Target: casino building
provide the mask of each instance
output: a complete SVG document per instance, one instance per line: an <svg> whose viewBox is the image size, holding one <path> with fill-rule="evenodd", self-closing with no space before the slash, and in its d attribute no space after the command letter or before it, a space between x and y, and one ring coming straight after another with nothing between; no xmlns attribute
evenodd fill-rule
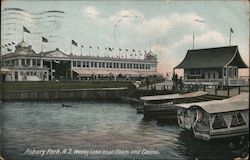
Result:
<svg viewBox="0 0 250 160"><path fill-rule="evenodd" d="M115 58L105 57L77 56L72 54L68 55L57 48L54 50L45 52L37 53L33 50L31 45L28 45L24 40L15 46L15 51L11 53L6 54L2 56L2 70L6 71L2 73L5 81L37 81L60 80L124 80L128 80L135 79L140 77L157 76L157 56L150 52L145 54L144 59Z"/></svg>

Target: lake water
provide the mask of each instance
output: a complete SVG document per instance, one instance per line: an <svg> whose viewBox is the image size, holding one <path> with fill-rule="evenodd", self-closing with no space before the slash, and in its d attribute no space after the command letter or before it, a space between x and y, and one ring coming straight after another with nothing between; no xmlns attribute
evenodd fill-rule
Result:
<svg viewBox="0 0 250 160"><path fill-rule="evenodd" d="M143 115L136 114L136 107L131 104L82 102L63 102L73 107L72 108L64 107L58 102L13 102L0 105L1 129L1 151L6 160L54 159L58 159L62 160L67 159L155 159L181 159L208 158L231 159L239 154L238 143L237 139L234 143L234 148L229 145L230 141L225 140L212 142L205 142L194 138L192 134L178 127L177 123L160 123L154 120L147 120L143 119Z"/></svg>

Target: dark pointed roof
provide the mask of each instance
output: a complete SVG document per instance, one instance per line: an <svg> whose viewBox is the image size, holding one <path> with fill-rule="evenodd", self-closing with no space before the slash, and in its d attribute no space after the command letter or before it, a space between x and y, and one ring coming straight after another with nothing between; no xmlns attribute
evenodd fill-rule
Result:
<svg viewBox="0 0 250 160"><path fill-rule="evenodd" d="M191 68L221 68L232 63L240 68L245 68L249 67L245 64L240 55L237 46L225 46L227 47L209 48L204 49L188 50L188 51L183 61L178 65L174 68L182 68L186 69Z"/></svg>

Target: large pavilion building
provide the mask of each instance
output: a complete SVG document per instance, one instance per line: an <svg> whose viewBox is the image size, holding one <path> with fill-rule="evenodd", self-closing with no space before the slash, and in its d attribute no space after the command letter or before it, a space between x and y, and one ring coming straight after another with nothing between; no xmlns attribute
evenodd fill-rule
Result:
<svg viewBox="0 0 250 160"><path fill-rule="evenodd" d="M186 56L182 62L173 69L184 69L184 82L188 83L192 83L215 84L229 86L238 86L245 85L245 79L239 79L239 69L244 68L249 68L244 62L241 57L237 46L225 46L227 47L209 48L192 50L188 50Z"/></svg>
<svg viewBox="0 0 250 160"><path fill-rule="evenodd" d="M91 79L100 80L120 79L127 80L135 79L140 77L157 76L157 57L151 51L145 54L144 59L120 58L82 56L78 56L71 54L69 55L59 50L58 48L54 50L45 52L37 53L32 49L32 46L28 45L26 42L22 41L15 46L15 51L11 53L6 54L2 56L2 68L6 71L3 78L7 81L45 81L58 79L69 80L87 80Z"/></svg>

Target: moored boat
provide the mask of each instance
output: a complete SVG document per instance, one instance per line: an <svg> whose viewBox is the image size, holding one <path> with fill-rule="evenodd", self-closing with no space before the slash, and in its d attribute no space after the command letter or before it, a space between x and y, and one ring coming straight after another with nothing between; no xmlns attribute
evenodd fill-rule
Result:
<svg viewBox="0 0 250 160"><path fill-rule="evenodd" d="M237 136L244 135L249 133L249 103L248 101L249 93L243 93L237 96L223 100L217 101L219 100L213 101L196 103L188 104L178 104L179 108L177 112L178 124L183 128L193 131L195 137L201 139L205 140L209 140L219 138Z"/></svg>

